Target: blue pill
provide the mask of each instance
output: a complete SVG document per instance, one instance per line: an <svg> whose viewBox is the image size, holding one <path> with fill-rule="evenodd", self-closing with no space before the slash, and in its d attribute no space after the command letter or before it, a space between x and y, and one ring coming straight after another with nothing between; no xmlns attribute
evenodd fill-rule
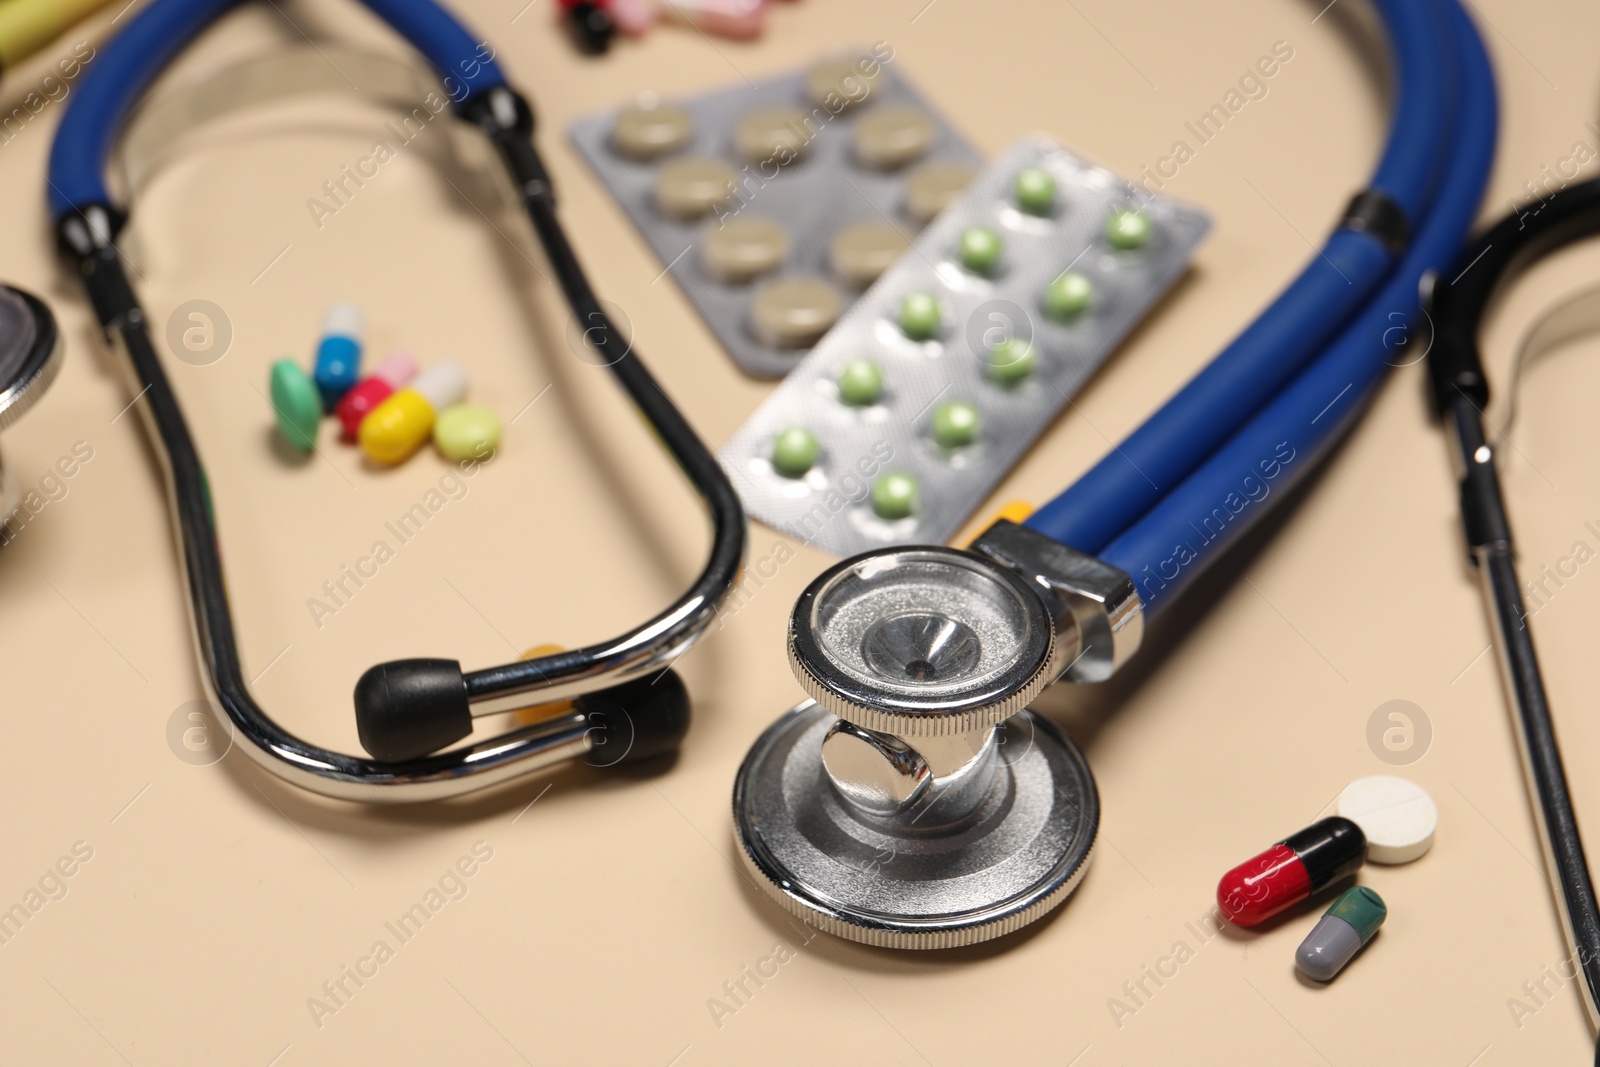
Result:
<svg viewBox="0 0 1600 1067"><path fill-rule="evenodd" d="M313 379L321 396L326 410L332 410L343 396L358 383L360 376L362 317L358 308L348 303L339 303L329 308L326 314L314 364Z"/></svg>

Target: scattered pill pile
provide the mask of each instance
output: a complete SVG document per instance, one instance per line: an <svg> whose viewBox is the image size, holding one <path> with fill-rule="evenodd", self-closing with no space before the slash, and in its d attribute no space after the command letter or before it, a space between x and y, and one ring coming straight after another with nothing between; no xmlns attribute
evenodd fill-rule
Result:
<svg viewBox="0 0 1600 1067"><path fill-rule="evenodd" d="M492 410L463 402L468 386L466 371L457 363L446 361L422 370L411 355L396 352L382 359L367 377L361 377L364 319L356 305L341 302L328 308L310 374L292 358L280 359L271 366L269 377L270 396L281 435L299 452L314 450L323 415L332 413L340 424L342 440L358 444L372 462L386 466L398 464L413 455L431 437L443 457L455 461L482 457L497 448L502 434L501 420Z"/></svg>
<svg viewBox="0 0 1600 1067"><path fill-rule="evenodd" d="M1356 780L1346 787L1336 802L1337 813L1298 832L1227 872L1217 886L1217 903L1223 916L1239 927L1256 927L1356 872L1366 863L1401 864L1417 860L1431 848L1437 826L1437 807L1424 789L1408 780L1392 776L1374 776ZM1295 951L1296 966L1307 978L1319 982L1331 981L1374 936L1387 917L1387 906L1375 890L1361 885L1349 887L1339 895Z"/></svg>
<svg viewBox="0 0 1600 1067"><path fill-rule="evenodd" d="M607 52L618 34L633 38L642 37L663 20L680 23L700 33L742 40L759 37L763 31L770 0L569 0L558 0L556 7L561 21L579 52L598 56Z"/></svg>

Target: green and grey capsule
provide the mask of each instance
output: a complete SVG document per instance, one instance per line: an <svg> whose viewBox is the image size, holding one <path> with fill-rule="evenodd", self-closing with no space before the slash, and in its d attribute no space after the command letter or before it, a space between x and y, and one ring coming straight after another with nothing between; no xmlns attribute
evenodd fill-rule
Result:
<svg viewBox="0 0 1600 1067"><path fill-rule="evenodd" d="M1386 919L1387 908L1380 896L1368 887L1356 886L1347 890L1337 898L1296 951L1296 966L1308 977L1321 983L1333 979L1373 936Z"/></svg>

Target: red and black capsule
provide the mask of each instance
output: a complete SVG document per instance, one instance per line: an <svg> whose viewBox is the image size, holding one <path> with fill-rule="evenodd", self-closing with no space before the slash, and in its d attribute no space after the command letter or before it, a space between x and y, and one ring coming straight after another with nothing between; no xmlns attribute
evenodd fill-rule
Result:
<svg viewBox="0 0 1600 1067"><path fill-rule="evenodd" d="M1334 816L1322 820L1276 844L1225 874L1217 886L1218 905L1228 920L1239 926L1252 927L1311 896L1325 887L1358 870L1366 859L1367 841L1361 828L1350 819Z"/></svg>

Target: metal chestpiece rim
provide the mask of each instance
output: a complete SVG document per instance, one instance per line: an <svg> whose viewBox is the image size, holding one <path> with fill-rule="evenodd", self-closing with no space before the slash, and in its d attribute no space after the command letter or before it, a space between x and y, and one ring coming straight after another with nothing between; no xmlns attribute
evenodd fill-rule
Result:
<svg viewBox="0 0 1600 1067"><path fill-rule="evenodd" d="M1098 841L1099 803L1093 777L1081 752L1054 723L1025 710L1007 724L1015 729L995 791L972 817L950 826L924 826L912 820L885 820L856 810L829 784L816 747L836 718L809 700L774 722L749 750L734 782L733 811L741 864L768 897L807 925L851 941L893 949L923 950L957 948L1004 936L1037 921L1065 901L1081 883Z"/></svg>
<svg viewBox="0 0 1600 1067"><path fill-rule="evenodd" d="M847 559L819 575L799 597L790 620L788 647L789 665L805 692L827 711L855 726L907 738L947 736L999 724L1022 710L1056 677L1054 623L1041 597L1012 571L977 553L935 546L878 550ZM968 660L951 668L956 677L940 680L932 664L925 664L935 678L897 679L884 672L876 678L863 644L873 633L856 618L844 622L852 593L863 599L879 596L884 602L874 625L901 623L937 625L941 620L962 633L955 641ZM1000 639L1012 640L1013 648L996 648ZM938 572L947 580L928 581L931 572ZM921 606L920 612L903 606L913 601ZM871 610L854 614L872 619Z"/></svg>
<svg viewBox="0 0 1600 1067"><path fill-rule="evenodd" d="M53 315L44 303L30 294L12 287L0 285L0 430L5 430L35 404L52 383L62 364L62 343Z"/></svg>

